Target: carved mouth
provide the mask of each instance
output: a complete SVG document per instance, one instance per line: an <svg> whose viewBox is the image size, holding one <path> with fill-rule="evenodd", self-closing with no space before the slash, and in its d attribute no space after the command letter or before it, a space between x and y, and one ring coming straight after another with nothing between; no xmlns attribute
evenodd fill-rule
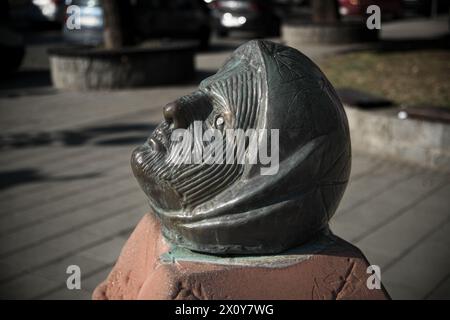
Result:
<svg viewBox="0 0 450 320"><path fill-rule="evenodd" d="M149 158L158 154L163 155L163 151L165 147L162 142L152 137L148 139L148 141L134 150L131 157L131 166L134 175L142 189L149 199L150 203L154 205L165 209L166 210L177 210L181 209L180 197L174 189L167 182L159 180L155 172L149 169Z"/></svg>
<svg viewBox="0 0 450 320"><path fill-rule="evenodd" d="M155 152L161 152L165 153L168 151L170 143L170 131L168 126L169 125L164 122L163 122L155 129L147 140L143 147L151 150Z"/></svg>
<svg viewBox="0 0 450 320"><path fill-rule="evenodd" d="M131 158L131 165L134 173L138 180L146 175L145 169L146 163L151 155L161 154L165 154L168 149L168 139L165 135L164 131L157 128L148 138L146 142L133 150Z"/></svg>

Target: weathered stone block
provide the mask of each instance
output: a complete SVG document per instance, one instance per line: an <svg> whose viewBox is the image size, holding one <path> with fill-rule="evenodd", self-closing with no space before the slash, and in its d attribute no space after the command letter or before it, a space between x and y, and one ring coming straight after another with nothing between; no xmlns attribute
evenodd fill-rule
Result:
<svg viewBox="0 0 450 320"><path fill-rule="evenodd" d="M196 261L160 259L170 250L169 246L161 236L159 222L150 214L146 214L138 225L126 244L114 268L105 281L95 289L93 299L390 299L384 288L369 290L366 284L368 278L371 274L366 273L369 263L359 249L338 237L332 236L333 241L318 252L299 256L296 262L289 258L284 257L284 264L280 259L276 263L263 266L253 265L229 265L221 265L220 260L228 258L216 258L216 263Z"/></svg>

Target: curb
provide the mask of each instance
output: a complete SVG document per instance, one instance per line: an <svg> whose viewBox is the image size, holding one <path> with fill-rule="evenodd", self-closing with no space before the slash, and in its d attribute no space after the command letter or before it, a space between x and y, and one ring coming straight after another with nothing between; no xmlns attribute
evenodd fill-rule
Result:
<svg viewBox="0 0 450 320"><path fill-rule="evenodd" d="M350 130L352 146L354 149L374 154L407 162L428 168L450 172L450 124L425 121L412 119L400 120L397 116L398 109L382 110L373 110L369 111L361 110L351 106L345 105L345 109L347 114Z"/></svg>
<svg viewBox="0 0 450 320"><path fill-rule="evenodd" d="M302 23L288 22L283 24L282 23L281 31L282 37L284 41L288 46L297 47L307 44L319 44L328 45L361 43L368 42L373 42L378 40L379 34L378 30L368 30L364 24L355 23L357 24L346 23L327 25L319 25L311 23Z"/></svg>

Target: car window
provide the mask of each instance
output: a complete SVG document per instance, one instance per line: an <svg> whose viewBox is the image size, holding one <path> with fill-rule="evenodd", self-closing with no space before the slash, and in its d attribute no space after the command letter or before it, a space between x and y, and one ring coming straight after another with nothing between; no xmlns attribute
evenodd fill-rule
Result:
<svg viewBox="0 0 450 320"><path fill-rule="evenodd" d="M100 4L100 0L70 0L65 2L67 3L66 4L73 5L84 6L82 7L89 6L87 7L99 6Z"/></svg>

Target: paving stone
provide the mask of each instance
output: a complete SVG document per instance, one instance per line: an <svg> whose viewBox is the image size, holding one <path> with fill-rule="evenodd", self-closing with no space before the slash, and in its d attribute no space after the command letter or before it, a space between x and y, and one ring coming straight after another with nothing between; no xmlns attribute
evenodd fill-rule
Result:
<svg viewBox="0 0 450 320"><path fill-rule="evenodd" d="M450 275L442 282L441 282L439 286L430 293L427 297L427 299L438 300L449 300L450 298Z"/></svg>
<svg viewBox="0 0 450 320"><path fill-rule="evenodd" d="M436 173L432 183L421 184L420 181L426 181L429 177L429 173L421 173L392 187L363 203L349 212L337 216L335 219L344 225L352 225L359 228L360 232L350 240L359 240L365 237L375 228L388 222L403 211L414 205L422 198L440 187L442 183L448 181L445 177L438 177ZM433 207L438 202L446 198L442 195L433 198ZM442 210L437 208L432 210Z"/></svg>
<svg viewBox="0 0 450 320"><path fill-rule="evenodd" d="M7 262L9 261L2 261L4 262L0 262L0 266L1 276L2 279L6 279L11 277L15 275L17 271L17 269L16 265L14 265ZM0 281L0 283L0 289L2 286Z"/></svg>
<svg viewBox="0 0 450 320"><path fill-rule="evenodd" d="M40 166L43 165L47 165L51 161L55 159L59 159L71 157L87 150L86 146L75 146L68 148L62 148L59 146L32 146L34 147L17 149L11 148L4 149L0 154L0 165L3 170L16 168L20 168L30 163L30 159L33 159L33 164Z"/></svg>
<svg viewBox="0 0 450 320"><path fill-rule="evenodd" d="M94 290L100 283L106 279L110 272L112 268L112 266L109 268L101 271L84 280L83 279L82 286L83 288L92 294Z"/></svg>
<svg viewBox="0 0 450 320"><path fill-rule="evenodd" d="M338 216L352 210L357 206L361 204L395 184L407 179L411 176L416 169L398 164L386 161L382 164L373 170L371 174L355 181L350 181L336 214Z"/></svg>
<svg viewBox="0 0 450 320"><path fill-rule="evenodd" d="M46 184L32 190L20 191L16 190L17 195L23 194L17 198L13 197L4 200L5 206L0 210L3 216L7 215L12 212L30 208L30 203L37 202L32 200L49 201L61 196L68 195L75 193L92 184L96 183L96 178L109 177L108 173L111 169L120 168L119 172L131 173L128 159L119 161L113 158L108 161L100 162L101 158L96 160L97 166L101 163L101 168L92 168L87 164L77 164L76 166L84 169L75 171L66 170L61 174L46 173L42 171L36 172L36 179L41 181Z"/></svg>
<svg viewBox="0 0 450 320"><path fill-rule="evenodd" d="M421 298L424 298L448 276L450 268L450 256L448 253L448 247L439 244L426 242L420 244L389 268L385 269L381 269L382 279L387 283L398 284L413 288L421 293Z"/></svg>
<svg viewBox="0 0 450 320"><path fill-rule="evenodd" d="M108 265L105 262L97 260L96 258L90 258L76 254L43 268L36 270L35 273L43 277L54 281L58 283L62 286L65 286L67 279L69 275L66 273L68 266L75 265L80 267L82 281L86 277L93 273L98 272L98 270L103 270Z"/></svg>
<svg viewBox="0 0 450 320"><path fill-rule="evenodd" d="M427 239L427 241L431 243L434 242L450 247L450 221L444 224Z"/></svg>
<svg viewBox="0 0 450 320"><path fill-rule="evenodd" d="M60 214L63 215L74 211L82 207L88 207L93 205L97 202L105 200L116 196L116 194L122 190L128 190L135 187L136 192L140 192L137 185L127 174L122 174L114 178L114 176L107 180L97 181L98 185L78 186L79 192L74 193L69 192L63 196L57 197L52 201L39 202L35 207L31 206L30 209L13 212L6 217L0 220L0 234L8 233L9 230L15 230L23 226L28 226L34 223L48 219Z"/></svg>
<svg viewBox="0 0 450 320"><path fill-rule="evenodd" d="M80 289L81 290L76 289L70 290L66 288L64 288L56 291L48 295L46 295L42 297L40 297L40 299L45 300L91 300L92 292L86 290Z"/></svg>
<svg viewBox="0 0 450 320"><path fill-rule="evenodd" d="M161 108L169 101L195 90L193 86L185 86L170 88L153 88L142 90L122 90L103 92L85 92L81 95L76 92L61 92L51 95L46 95L44 100L42 96L26 96L19 99L7 99L8 112L3 112L0 118L0 125L5 133L18 133L34 131L40 131L44 128L49 131L61 130L70 127L79 127L91 124L125 116L131 113L154 110L156 115L162 118ZM6 102L0 97L0 105Z"/></svg>
<svg viewBox="0 0 450 320"><path fill-rule="evenodd" d="M123 238L116 237L108 241L101 244L80 252L79 254L84 257L92 259L96 259L104 263L113 264L116 260L120 253L121 249L125 243Z"/></svg>
<svg viewBox="0 0 450 320"><path fill-rule="evenodd" d="M58 259L68 254L80 248L100 240L101 238L98 236L88 232L83 232L82 230L76 233L68 234L59 238L25 250L15 253L0 260L6 263L15 266L15 275L20 274L25 271L30 271L36 268ZM6 280L6 277L2 274L0 274L0 282Z"/></svg>
<svg viewBox="0 0 450 320"><path fill-rule="evenodd" d="M387 253L383 251L378 250L374 250L374 249L370 247L366 247L363 245L358 245L358 247L364 254L370 263L372 265L376 265L383 269L392 262L395 258L396 257L392 254Z"/></svg>
<svg viewBox="0 0 450 320"><path fill-rule="evenodd" d="M87 207L82 207L67 214L56 216L18 231L0 238L0 257L5 254L33 244L37 242L41 242L47 239L51 239L62 235L67 232L75 232L76 228L87 227L91 223L97 222L118 214L123 214L120 210L140 201L143 199L138 192L130 193L130 190L139 191L133 188L126 190L119 190L116 197L111 198L101 201L100 200Z"/></svg>
<svg viewBox="0 0 450 320"><path fill-rule="evenodd" d="M22 276L22 277L6 284L0 284L0 299L31 299L49 290L58 286L58 283L45 278L41 277L36 274L31 273Z"/></svg>
<svg viewBox="0 0 450 320"><path fill-rule="evenodd" d="M48 264L57 262L75 253L108 241L112 238L125 232L130 232L130 225L122 223L112 223L111 225L115 227L106 234L97 233L91 231L96 229L96 225L100 226L104 223L108 223L108 218L104 221L98 222L90 226L90 232L82 228L76 232L70 233L60 237L28 249L17 252L2 259L0 261L16 267L13 275L6 276L0 273L0 283L8 280L14 276L18 276L23 272L47 266ZM136 212L136 207L132 206L123 210L124 213ZM116 222L117 217L110 218ZM133 222L129 217L126 221ZM137 218L141 215L137 214ZM123 222L123 220L118 221Z"/></svg>
<svg viewBox="0 0 450 320"><path fill-rule="evenodd" d="M365 248L371 248L375 251L381 252L395 256L401 255L406 250L412 246L417 245L417 241L436 230L450 219L450 213L447 202L441 200L446 198L450 190L450 185L446 185L416 205L400 215L382 227L371 233L355 244Z"/></svg>
<svg viewBox="0 0 450 320"><path fill-rule="evenodd" d="M337 218L335 217L331 219L330 224L330 228L334 234L335 234L350 242L356 237L361 234L362 231L360 226L356 225L353 223L342 222Z"/></svg>
<svg viewBox="0 0 450 320"><path fill-rule="evenodd" d="M129 209L130 207L122 210L121 209L122 213L114 216L99 223L91 224L83 228L86 232L90 232L94 234L102 235L110 233L116 233L122 230L132 230L137 223L148 210L144 204L139 206L134 206L133 209Z"/></svg>
<svg viewBox="0 0 450 320"><path fill-rule="evenodd" d="M381 160L369 155L358 153L352 159L351 173L351 177L352 181L354 181L363 176L369 174L375 169L379 167L380 165Z"/></svg>

